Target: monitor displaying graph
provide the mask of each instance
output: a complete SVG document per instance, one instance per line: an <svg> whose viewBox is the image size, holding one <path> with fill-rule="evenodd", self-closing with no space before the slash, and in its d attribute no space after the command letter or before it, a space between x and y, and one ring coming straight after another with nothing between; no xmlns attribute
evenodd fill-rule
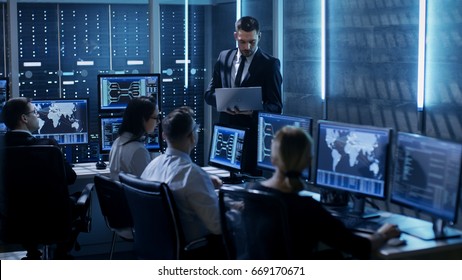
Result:
<svg viewBox="0 0 462 280"><path fill-rule="evenodd" d="M114 142L119 136L119 128L122 124L123 118L120 116L110 116L106 117L100 117L99 122L99 135L100 133L99 142L99 148L100 154L109 154L109 153ZM157 151L161 149L160 133L159 131L160 127L157 126L153 134L145 136L142 140L147 150L152 152Z"/></svg>
<svg viewBox="0 0 462 280"><path fill-rule="evenodd" d="M284 115L259 112L258 123L257 161L257 166L259 169L272 171L275 169L271 162L271 143L274 135L278 130L287 125L299 127L301 128L309 134L311 134L312 126L312 118L308 117ZM308 179L310 175L309 168L306 168L302 174L303 178Z"/></svg>
<svg viewBox="0 0 462 280"><path fill-rule="evenodd" d="M114 74L99 74L98 79L99 109L100 113L114 111L123 111L126 107L130 99L145 96L151 96L155 98L157 104L159 104L160 80L160 74L122 74L118 75Z"/></svg>
<svg viewBox="0 0 462 280"><path fill-rule="evenodd" d="M222 125L214 124L209 157L209 165L225 169L231 171L242 171L243 165L242 159L245 147L245 141L246 129Z"/></svg>

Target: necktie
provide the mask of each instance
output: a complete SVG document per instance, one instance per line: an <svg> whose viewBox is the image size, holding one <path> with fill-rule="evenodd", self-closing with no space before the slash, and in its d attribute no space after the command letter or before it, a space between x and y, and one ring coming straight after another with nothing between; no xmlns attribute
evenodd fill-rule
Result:
<svg viewBox="0 0 462 280"><path fill-rule="evenodd" d="M235 87L240 87L242 75L243 74L244 66L246 61L246 57L243 55L241 55L241 59L235 79Z"/></svg>

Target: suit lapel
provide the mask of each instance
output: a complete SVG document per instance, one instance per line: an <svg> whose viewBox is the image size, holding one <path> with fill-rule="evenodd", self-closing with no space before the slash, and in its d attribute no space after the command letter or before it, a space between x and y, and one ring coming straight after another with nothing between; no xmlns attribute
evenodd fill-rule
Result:
<svg viewBox="0 0 462 280"><path fill-rule="evenodd" d="M227 73L225 73L226 82L225 83L224 87L232 87L232 82L231 84L232 78L232 69L234 66L234 60L236 56L237 52L237 49L233 49L229 51L225 59L225 61L226 67L223 69L226 69Z"/></svg>

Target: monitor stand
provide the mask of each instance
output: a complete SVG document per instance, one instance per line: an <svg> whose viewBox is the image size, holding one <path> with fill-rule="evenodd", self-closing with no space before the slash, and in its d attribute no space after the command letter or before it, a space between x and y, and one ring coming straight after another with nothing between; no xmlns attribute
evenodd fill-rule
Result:
<svg viewBox="0 0 462 280"><path fill-rule="evenodd" d="M368 219L379 218L380 214L376 211L366 211L366 207L365 206L366 202L366 198L362 196L354 195L350 195L352 198L352 205L348 205L332 208L332 212L334 212L336 216L351 216L356 217L362 219Z"/></svg>
<svg viewBox="0 0 462 280"><path fill-rule="evenodd" d="M325 205L331 207L347 207L349 199L349 193L348 193L344 191L325 189L321 188L320 193L320 202Z"/></svg>
<svg viewBox="0 0 462 280"><path fill-rule="evenodd" d="M452 238L461 237L461 232L453 228L447 227L447 222L441 219L433 219L432 226L422 226L410 228L404 228L400 230L405 233L419 238L423 240L436 240Z"/></svg>
<svg viewBox="0 0 462 280"><path fill-rule="evenodd" d="M367 212L365 206L366 202L366 198L365 197L352 195L352 199L353 205L348 211L349 213L347 214L360 217L363 219L368 219L379 218L380 214L377 212Z"/></svg>
<svg viewBox="0 0 462 280"><path fill-rule="evenodd" d="M241 184L245 183L245 179L243 175L239 173L230 172L230 176L228 177L221 178L223 182L223 184Z"/></svg>

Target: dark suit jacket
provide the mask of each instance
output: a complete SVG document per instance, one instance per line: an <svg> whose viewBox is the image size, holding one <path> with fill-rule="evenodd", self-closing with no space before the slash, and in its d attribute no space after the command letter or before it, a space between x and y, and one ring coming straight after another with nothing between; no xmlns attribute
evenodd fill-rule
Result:
<svg viewBox="0 0 462 280"><path fill-rule="evenodd" d="M4 136L4 146L19 146L26 145L24 146L37 145L48 145L59 146L56 140L48 138L46 139L40 139L33 136L26 132L16 131L8 131ZM65 161L66 174L68 185L73 184L76 180L77 176L75 172L69 164Z"/></svg>
<svg viewBox="0 0 462 280"><path fill-rule="evenodd" d="M240 86L245 87L262 86L263 111L273 113L282 113L282 99L281 95L282 77L280 71L280 60L265 53L259 48L255 54L247 73ZM233 62L236 56L238 49L234 49L226 50L221 52L215 64L212 78L206 91L204 98L206 103L216 108L215 88L226 88L232 87L231 71L233 66ZM222 112L219 113L219 123L249 128L248 142L246 154L248 156L244 160L247 166L246 169L252 170L256 168L256 164L257 150L256 152L257 138L258 112L254 111L253 115L232 115Z"/></svg>
<svg viewBox="0 0 462 280"><path fill-rule="evenodd" d="M247 74L243 79L241 86L246 87L261 86L264 111L274 113L282 113L282 108L281 90L282 82L282 77L280 71L280 60L265 53L259 48L255 54ZM227 88L232 87L231 71L238 49L225 50L221 52L214 67L213 75L205 94L205 101L211 106L216 107L215 88ZM225 113L220 113L220 122L225 123L235 117Z"/></svg>

